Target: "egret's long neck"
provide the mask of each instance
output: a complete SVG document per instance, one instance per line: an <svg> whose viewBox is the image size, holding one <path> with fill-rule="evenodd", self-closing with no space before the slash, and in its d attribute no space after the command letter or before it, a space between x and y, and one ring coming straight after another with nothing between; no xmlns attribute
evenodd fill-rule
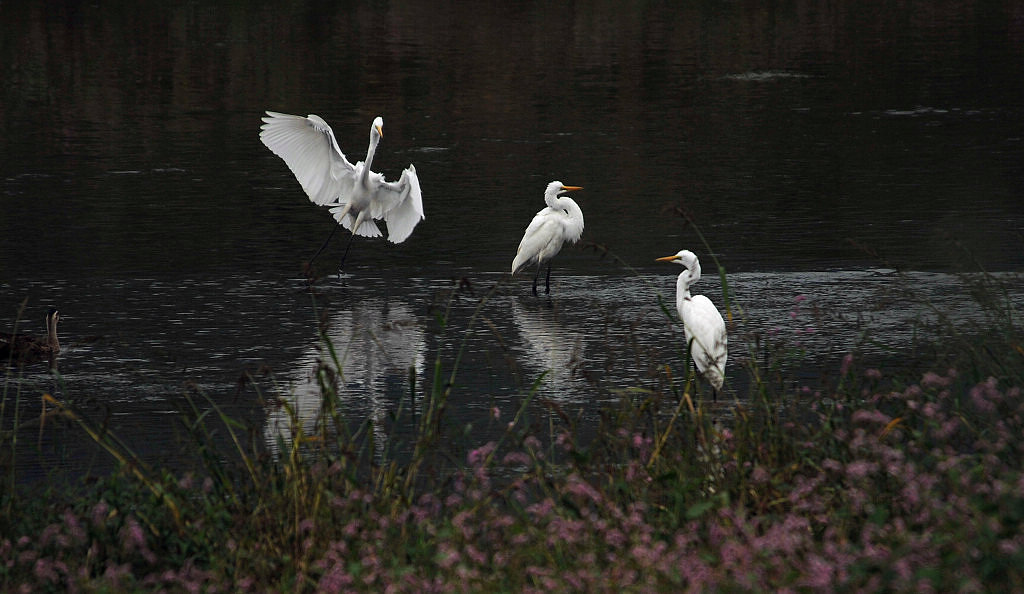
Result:
<svg viewBox="0 0 1024 594"><path fill-rule="evenodd" d="M690 284L698 281L701 277L701 269L699 261L694 260L692 264L689 268L690 276Z"/></svg>
<svg viewBox="0 0 1024 594"><path fill-rule="evenodd" d="M562 208L559 204L560 198L557 191L546 191L544 197L546 205L554 209L558 209Z"/></svg>
<svg viewBox="0 0 1024 594"><path fill-rule="evenodd" d="M364 161L364 166L362 171L360 172L361 182L365 183L371 170L372 163L380 137L376 133L371 132L369 145L366 157Z"/></svg>
<svg viewBox="0 0 1024 594"><path fill-rule="evenodd" d="M677 299L677 308L681 308L684 302L690 299L691 296L689 288L691 281L690 271L685 269L677 278L677 291L676 295Z"/></svg>

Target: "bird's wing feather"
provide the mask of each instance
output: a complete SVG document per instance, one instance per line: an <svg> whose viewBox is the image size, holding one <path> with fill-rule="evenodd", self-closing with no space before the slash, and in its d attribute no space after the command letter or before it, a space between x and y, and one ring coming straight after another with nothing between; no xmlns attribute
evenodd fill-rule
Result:
<svg viewBox="0 0 1024 594"><path fill-rule="evenodd" d="M305 117L267 111L267 117L263 117L260 136L262 141L270 150L283 159L300 183L312 202L318 205L325 205L335 202L353 184L355 169L342 152L329 125L321 118L313 114Z"/></svg>
<svg viewBox="0 0 1024 594"><path fill-rule="evenodd" d="M400 243L407 239L419 221L425 218L422 201L421 189L415 167L411 164L402 174L398 182L387 182L378 174L372 174L377 182L372 204L373 218L383 218L388 225L388 240L394 243Z"/></svg>
<svg viewBox="0 0 1024 594"><path fill-rule="evenodd" d="M724 372L727 355L727 335L723 318L709 299L703 295L695 295L690 300L688 305L680 312L683 319L686 338L691 350L691 356L700 371L707 375L712 373L717 376Z"/></svg>
<svg viewBox="0 0 1024 594"><path fill-rule="evenodd" d="M561 230L563 226L556 215L557 211L547 207L537 213L525 231L513 262L512 274L533 261L539 261L553 257L560 250L562 242Z"/></svg>
<svg viewBox="0 0 1024 594"><path fill-rule="evenodd" d="M358 229L354 230L352 227L356 221L350 212L341 216L345 209L345 204L330 208L329 210L337 222L346 229L350 231L355 235L374 238L382 236L380 228L372 218L365 218L360 224Z"/></svg>

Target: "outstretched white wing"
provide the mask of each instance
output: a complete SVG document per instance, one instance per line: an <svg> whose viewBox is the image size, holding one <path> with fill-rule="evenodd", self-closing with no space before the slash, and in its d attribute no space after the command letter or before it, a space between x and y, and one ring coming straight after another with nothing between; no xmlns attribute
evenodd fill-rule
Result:
<svg viewBox="0 0 1024 594"><path fill-rule="evenodd" d="M321 117L311 114L305 117L267 111L267 117L263 117L260 136L262 141L270 150L283 159L313 203L320 205L325 205L335 202L339 197L350 193L355 180L354 167L345 157L338 145L331 128Z"/></svg>
<svg viewBox="0 0 1024 594"><path fill-rule="evenodd" d="M378 174L373 173L376 191L372 204L374 209L373 218L384 218L388 228L388 240L394 243L400 243L407 239L419 221L425 218L419 181L414 165L410 165L402 174L398 182L387 182Z"/></svg>

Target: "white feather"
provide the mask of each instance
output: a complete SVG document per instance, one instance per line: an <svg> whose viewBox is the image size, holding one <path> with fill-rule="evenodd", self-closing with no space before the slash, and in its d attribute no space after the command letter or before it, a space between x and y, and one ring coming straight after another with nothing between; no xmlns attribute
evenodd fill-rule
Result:
<svg viewBox="0 0 1024 594"><path fill-rule="evenodd" d="M684 333L690 349L690 355L698 370L717 390L721 390L724 382L724 373L727 356L727 335L724 320L718 310L705 295L695 295L678 307L684 323Z"/></svg>
<svg viewBox="0 0 1024 594"><path fill-rule="evenodd" d="M584 228L584 220L582 211L573 199L558 195L566 190L561 182L555 181L548 185L545 194L545 200L549 205L536 214L526 229L512 264L511 270L513 275L524 266L533 263L540 265L554 257L561 249L566 242L575 243L580 239Z"/></svg>
<svg viewBox="0 0 1024 594"><path fill-rule="evenodd" d="M712 384L716 391L721 390L724 383L728 349L727 331L723 317L711 301L704 295L690 295L689 286L701 278L701 268L696 255L687 250L681 250L677 254L657 260L675 262L687 268L677 278L676 307L684 326L684 332L690 355L699 372Z"/></svg>
<svg viewBox="0 0 1024 594"><path fill-rule="evenodd" d="M321 118L312 114L306 117L267 111L267 117L263 117L260 136L262 141L270 150L283 159L311 200L318 205L327 206L338 223L356 235L368 237L379 237L383 235L375 220L384 220L388 227L388 239L395 244L406 240L419 221L424 219L421 190L415 167L410 165L396 182L387 182L382 175L370 169L383 124L379 117L374 120L370 132L370 142L365 160L352 165L342 152L329 125Z"/></svg>
<svg viewBox="0 0 1024 594"><path fill-rule="evenodd" d="M304 117L268 111L268 117L263 117L260 138L269 149L284 160L311 200L318 205L328 205L344 193L350 192L355 179L355 168L345 157L338 146L330 126L315 114Z"/></svg>

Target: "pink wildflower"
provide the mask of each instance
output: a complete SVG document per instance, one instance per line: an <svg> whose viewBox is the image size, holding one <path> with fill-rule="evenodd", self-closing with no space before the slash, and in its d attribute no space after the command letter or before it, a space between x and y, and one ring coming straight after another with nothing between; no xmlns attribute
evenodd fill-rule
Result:
<svg viewBox="0 0 1024 594"><path fill-rule="evenodd" d="M467 540L471 539L475 533L474 524L469 511L459 511L452 519L452 524L461 534Z"/></svg>
<svg viewBox="0 0 1024 594"><path fill-rule="evenodd" d="M354 581L351 575L346 571L342 562L336 562L321 578L317 585L317 590L321 592L336 593L351 587Z"/></svg>
<svg viewBox="0 0 1024 594"><path fill-rule="evenodd" d="M66 510L64 516L64 522L69 536L77 543L83 543L87 540L87 535L85 530L78 518L70 510Z"/></svg>
<svg viewBox="0 0 1024 594"><path fill-rule="evenodd" d="M942 440L949 440L958 430L961 423L959 417L951 417L950 419L946 420L936 432L936 437Z"/></svg>
<svg viewBox="0 0 1024 594"><path fill-rule="evenodd" d="M854 359L853 353L847 353L843 358L840 369L840 375L845 376L849 371Z"/></svg>
<svg viewBox="0 0 1024 594"><path fill-rule="evenodd" d="M973 404L980 412L990 414L996 412L996 407L995 403L1002 399L997 387L997 381L991 377L987 380L971 388L970 393L970 397Z"/></svg>
<svg viewBox="0 0 1024 594"><path fill-rule="evenodd" d="M131 564L127 563L119 565L114 564L109 561L104 572L103 577L116 583L125 578L131 574Z"/></svg>
<svg viewBox="0 0 1024 594"><path fill-rule="evenodd" d="M799 585L818 591L828 590L832 584L833 576L833 572L832 565L820 556L812 554L808 556L804 572L804 576Z"/></svg>
<svg viewBox="0 0 1024 594"><path fill-rule="evenodd" d="M584 499L588 499L597 502L602 499L601 494L588 483L577 475L572 475L568 480L566 490L570 493Z"/></svg>
<svg viewBox="0 0 1024 594"><path fill-rule="evenodd" d="M145 534L140 524L133 518L129 518L126 523L125 536L125 543L133 547L143 547L146 545Z"/></svg>
<svg viewBox="0 0 1024 594"><path fill-rule="evenodd" d="M846 472L849 477L856 479L862 478L877 470L877 465L868 461L860 460L856 460L846 465Z"/></svg>
<svg viewBox="0 0 1024 594"><path fill-rule="evenodd" d="M469 465L475 467L480 466L496 448L497 444L492 441L478 448L470 451L467 456L467 461Z"/></svg>
<svg viewBox="0 0 1024 594"><path fill-rule="evenodd" d="M530 460L529 456L522 452L509 452L503 459L504 464L509 465L516 465L525 466L529 464Z"/></svg>
<svg viewBox="0 0 1024 594"><path fill-rule="evenodd" d="M857 410L852 416L852 420L857 423L875 424L886 425L891 419L889 416L876 409L874 410Z"/></svg>
<svg viewBox="0 0 1024 594"><path fill-rule="evenodd" d="M352 538L356 536L361 530L361 523L359 519L354 519L346 524L342 529L342 535L348 538Z"/></svg>
<svg viewBox="0 0 1024 594"><path fill-rule="evenodd" d="M841 463L833 459L830 458L823 461L821 465L823 469L835 472L842 469Z"/></svg>
<svg viewBox="0 0 1024 594"><path fill-rule="evenodd" d="M154 563L156 560L156 556L148 547L144 530L134 517L128 517L124 526L121 531L122 545L126 551L134 551L139 553L147 562Z"/></svg>
<svg viewBox="0 0 1024 594"><path fill-rule="evenodd" d="M526 509L528 513L538 518L550 516L554 509L554 501L550 498L545 498L543 501L533 504Z"/></svg>
<svg viewBox="0 0 1024 594"><path fill-rule="evenodd" d="M613 528L604 534L604 543L614 548L622 548L627 542L627 537L622 531Z"/></svg>
<svg viewBox="0 0 1024 594"><path fill-rule="evenodd" d="M465 550L467 555L472 561L478 565L486 565L488 560L487 554L473 546L472 544L467 544Z"/></svg>
<svg viewBox="0 0 1024 594"><path fill-rule="evenodd" d="M930 388L941 388L948 387L951 382L950 378L941 376L933 372L928 371L924 374L920 382L923 387Z"/></svg>
<svg viewBox="0 0 1024 594"><path fill-rule="evenodd" d="M41 532L39 536L39 542L44 547L52 543L59 532L60 527L56 524L49 524Z"/></svg>
<svg viewBox="0 0 1024 594"><path fill-rule="evenodd" d="M38 559L34 565L33 572L37 578L45 583L50 583L57 582L59 578L57 571L55 570L53 562L45 559Z"/></svg>

